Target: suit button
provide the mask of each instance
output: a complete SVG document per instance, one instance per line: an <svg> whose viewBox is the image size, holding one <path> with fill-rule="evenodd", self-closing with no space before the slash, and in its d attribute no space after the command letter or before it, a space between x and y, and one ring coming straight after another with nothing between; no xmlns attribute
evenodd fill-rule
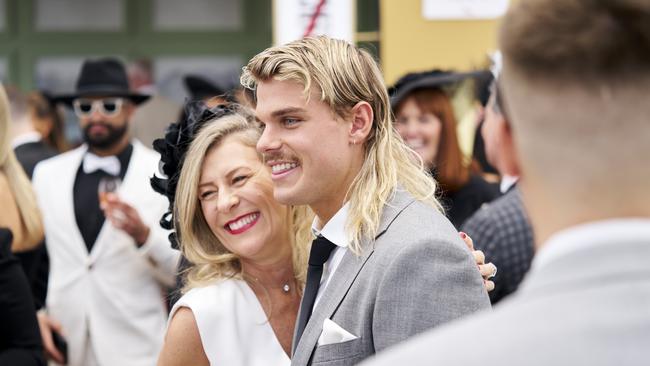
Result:
<svg viewBox="0 0 650 366"><path fill-rule="evenodd" d="M87 266L88 270L92 270L93 266L93 264L88 264Z"/></svg>

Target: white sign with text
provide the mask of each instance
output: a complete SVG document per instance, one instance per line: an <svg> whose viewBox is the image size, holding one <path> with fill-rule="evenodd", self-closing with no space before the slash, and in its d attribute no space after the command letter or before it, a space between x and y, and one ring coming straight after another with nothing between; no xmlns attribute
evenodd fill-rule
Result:
<svg viewBox="0 0 650 366"><path fill-rule="evenodd" d="M422 0L422 16L428 20L464 20L487 19L493 19L498 18L504 15L509 5L509 0Z"/></svg>
<svg viewBox="0 0 650 366"><path fill-rule="evenodd" d="M327 35L334 38L343 39L350 42L354 42L355 19L355 2L348 0L274 0L274 16L273 20L274 44L279 45L301 38L307 35Z"/></svg>

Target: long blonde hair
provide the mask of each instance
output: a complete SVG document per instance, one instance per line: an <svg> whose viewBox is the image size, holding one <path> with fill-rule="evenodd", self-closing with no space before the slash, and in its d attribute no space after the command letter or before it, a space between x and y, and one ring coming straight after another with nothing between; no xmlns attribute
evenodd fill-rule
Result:
<svg viewBox="0 0 650 366"><path fill-rule="evenodd" d="M7 180L9 188L17 206L24 235L21 242L15 242L13 248L17 250L26 250L31 249L38 245L43 237L43 228L41 216L33 190L29 179L19 163L11 146L9 133L10 113L10 105L4 87L0 86L0 170ZM19 233L14 233L15 238L20 238Z"/></svg>
<svg viewBox="0 0 650 366"><path fill-rule="evenodd" d="M320 98L339 116L345 118L352 107L362 100L373 106L374 118L372 129L365 143L365 162L349 189L347 198L351 204L346 228L351 237L350 249L357 254L362 252L361 243L363 237L374 238L378 232L383 209L397 189L404 189L416 198L442 211L441 207L435 197L436 183L424 169L422 162L412 150L407 147L394 129L388 95L379 68L370 54L344 41L321 36L305 38L282 46L269 48L252 58L243 69L241 84L254 91L257 83L272 79L282 81L294 81L303 85L306 99L313 88L320 92Z"/></svg>
<svg viewBox="0 0 650 366"><path fill-rule="evenodd" d="M260 130L250 114L242 108L235 113L207 122L192 142L187 152L180 175L174 204L176 221L175 226L180 239L180 247L183 254L194 265L187 271L185 291L195 287L208 285L216 280L230 277L241 278L242 274L241 264L238 257L226 249L209 227L202 212L198 196L198 187L202 167L207 153L229 136L237 135L245 145L254 148L260 136ZM291 207L287 218L292 249L292 256L294 275L299 284L304 283L306 271L307 248L311 238L310 223L311 212L306 206Z"/></svg>

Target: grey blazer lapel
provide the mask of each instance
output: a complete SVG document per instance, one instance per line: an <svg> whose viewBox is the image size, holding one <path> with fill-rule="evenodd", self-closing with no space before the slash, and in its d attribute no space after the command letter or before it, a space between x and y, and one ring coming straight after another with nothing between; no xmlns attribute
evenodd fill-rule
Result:
<svg viewBox="0 0 650 366"><path fill-rule="evenodd" d="M321 333L324 320L332 315L345 296L358 274L374 250L371 247L359 257L349 251L346 252L334 275L329 282L325 291L314 309L309 321L306 326L302 336L297 345L294 344L294 357L307 358L298 364L306 364L314 348Z"/></svg>
<svg viewBox="0 0 650 366"><path fill-rule="evenodd" d="M298 344L295 343L295 334L294 332L293 358L298 365L307 364L321 333L324 320L330 318L344 298L359 273L374 251L376 239L382 235L401 212L413 202L414 198L404 191L398 188L388 204L384 206L379 230L374 240L364 240L362 244L363 252L360 257L348 250L345 254L318 303L314 309L309 321Z"/></svg>
<svg viewBox="0 0 650 366"><path fill-rule="evenodd" d="M384 206L378 232L372 244L374 246L376 240L389 228L392 223L399 215L399 214L415 201L415 198L412 196L399 185L395 190L393 195Z"/></svg>

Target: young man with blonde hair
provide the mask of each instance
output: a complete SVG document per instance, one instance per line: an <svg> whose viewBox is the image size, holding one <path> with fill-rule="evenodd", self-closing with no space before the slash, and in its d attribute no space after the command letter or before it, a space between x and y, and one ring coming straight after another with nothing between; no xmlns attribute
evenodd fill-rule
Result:
<svg viewBox="0 0 650 366"><path fill-rule="evenodd" d="M257 147L272 170L275 198L286 205L309 205L316 215L312 228L317 237L312 244L306 286L296 327L292 365L321 364L351 365L379 351L435 326L489 306L489 301L474 261L453 227L441 212L434 196L435 184L392 128L388 96L378 67L369 54L343 41L316 36L268 49L254 57L244 69L242 83L256 92L255 113L265 129Z"/></svg>
<svg viewBox="0 0 650 366"><path fill-rule="evenodd" d="M538 249L531 270L517 292L490 314L468 318L389 351L371 365L472 365L488 358L494 365L646 365L650 356L650 252L650 197L648 193L650 141L648 90L650 86L650 2L638 0L603 1L583 0L521 0L513 7L503 21L500 33L500 46L504 56L504 65L499 84L512 128L521 173L519 183L535 234ZM490 336L481 338L481 355L464 352L462 343L468 335L478 334L481 329L491 329Z"/></svg>

